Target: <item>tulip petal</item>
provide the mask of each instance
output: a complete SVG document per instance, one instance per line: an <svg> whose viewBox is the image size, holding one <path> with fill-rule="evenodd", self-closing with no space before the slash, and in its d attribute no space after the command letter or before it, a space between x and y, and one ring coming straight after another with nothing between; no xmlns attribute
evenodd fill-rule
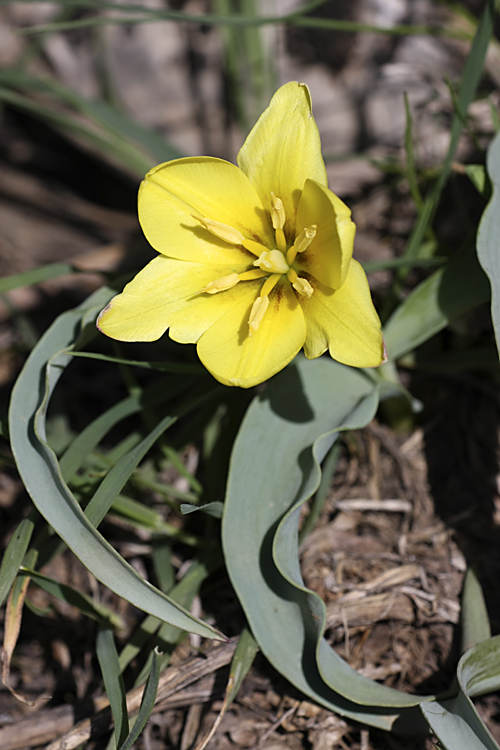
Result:
<svg viewBox="0 0 500 750"><path fill-rule="evenodd" d="M303 312L287 279L282 279L275 288L269 297L269 305L257 330L250 338L248 321L254 298L244 284L240 285L239 303L209 328L200 339L197 346L198 353L201 361L217 380L226 385L248 388L260 383L274 375L289 363L301 348L305 340L306 330Z"/></svg>
<svg viewBox="0 0 500 750"><path fill-rule="evenodd" d="M312 225L316 225L316 234L309 247L295 259L295 267L311 274L323 284L334 289L339 289L346 280L352 256L355 231L356 227L351 218L351 211L336 195L322 185L312 180L306 180L297 212L297 233Z"/></svg>
<svg viewBox="0 0 500 750"><path fill-rule="evenodd" d="M295 219L302 189L307 178L313 179L327 187L326 170L322 156L319 132L312 113L311 97L307 85L295 82L290 82L279 89L273 97L269 106L261 116L247 138L238 155L238 164L260 196L262 202L267 211L271 212L271 192L283 201L286 217L285 234L292 241L295 231Z"/></svg>
<svg viewBox="0 0 500 750"><path fill-rule="evenodd" d="M379 318L373 306L366 276L360 264L352 259L346 281L340 289L334 290L309 277L314 290L310 299L302 298L301 303L307 322L307 335L304 347L305 355L310 359L318 357L328 349L334 359L344 364L357 367L376 367L384 361L384 347Z"/></svg>
<svg viewBox="0 0 500 750"><path fill-rule="evenodd" d="M235 267L208 265L176 260L159 256L142 269L120 294L114 297L98 318L97 325L101 331L112 338L123 341L154 341L161 337L170 326L170 338L182 343L195 343L204 332L239 300L239 285L253 285L253 297L258 295L261 282L242 282L229 290L213 295L199 293L209 282L233 272L242 272L246 266Z"/></svg>
<svg viewBox="0 0 500 750"><path fill-rule="evenodd" d="M247 178L237 166L223 160L209 157L189 157L159 165L148 173L141 185L138 202L139 220L148 242L159 252L169 257L196 262L215 264L241 262L251 258L251 254L243 248L230 244L215 236L200 224L193 216L226 224L242 233L246 237L274 248L274 238L273 231L259 197Z"/></svg>

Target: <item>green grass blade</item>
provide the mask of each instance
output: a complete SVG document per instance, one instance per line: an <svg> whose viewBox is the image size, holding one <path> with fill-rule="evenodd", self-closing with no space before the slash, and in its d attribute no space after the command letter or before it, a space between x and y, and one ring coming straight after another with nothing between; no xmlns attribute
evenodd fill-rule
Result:
<svg viewBox="0 0 500 750"><path fill-rule="evenodd" d="M418 184L418 178L415 163L413 145L413 127L411 111L407 93L404 93L404 101L406 117L405 142L406 162L406 173L409 184L412 197L416 207L420 211L423 203L422 198Z"/></svg>
<svg viewBox="0 0 500 750"><path fill-rule="evenodd" d="M138 393L128 397L112 407L98 417L83 430L72 442L60 459L60 469L63 477L66 482L70 481L83 464L86 458L99 444L112 427L125 418L139 412L141 408L142 393Z"/></svg>
<svg viewBox="0 0 500 750"><path fill-rule="evenodd" d="M153 652L151 668L150 672L143 695L139 711L133 727L129 735L121 747L118 742L119 750L130 750L137 739L143 730L151 714L155 704L158 689L160 669L160 663L159 654L156 649Z"/></svg>
<svg viewBox="0 0 500 750"><path fill-rule="evenodd" d="M120 492L136 468L161 435L180 418L212 398L214 394L219 392L220 386L211 388L194 398L190 397L180 405L173 408L172 413L163 418L149 434L132 450L123 456L119 460L106 476L86 508L85 514L94 526L98 526L111 506L115 498Z"/></svg>
<svg viewBox="0 0 500 750"><path fill-rule="evenodd" d="M128 522L134 527L141 527L148 531L160 532L172 539L192 547L196 547L200 546L200 539L195 535L164 521L162 517L158 512L131 498L119 494L113 501L110 509L113 514Z"/></svg>
<svg viewBox="0 0 500 750"><path fill-rule="evenodd" d="M478 305L490 299L490 291L488 279L479 265L475 254L471 248L460 254L417 286L396 310L384 327L384 339L387 347L389 359L395 360L411 351L441 330L451 321Z"/></svg>
<svg viewBox="0 0 500 750"><path fill-rule="evenodd" d="M102 154L106 154L113 158L119 165L127 169L135 176L142 178L147 171L153 166L153 160L141 152L132 144L117 138L108 133L103 134L75 119L69 114L59 111L48 105L19 94L4 86L0 90L0 102L6 102L15 108L28 113L62 130L79 137L86 143L97 150Z"/></svg>
<svg viewBox="0 0 500 750"><path fill-rule="evenodd" d="M115 613L106 606L96 603L88 596L68 585L61 583L30 568L23 566L20 571L20 575L27 576L42 589L51 595L68 604L74 607L86 616L101 623L107 623L117 627L123 627L123 622L120 616Z"/></svg>
<svg viewBox="0 0 500 750"><path fill-rule="evenodd" d="M458 143L463 127L463 117L474 97L482 74L485 57L492 34L495 15L495 0L488 0L478 25L477 29L465 66L458 98L459 113L455 113L452 124L449 146L440 175L434 186L425 199L421 211L408 242L405 252L406 257L414 257L418 255L426 233L432 221L439 202L442 191L447 180ZM401 273L400 278L405 274Z"/></svg>
<svg viewBox="0 0 500 750"><path fill-rule="evenodd" d="M186 609L190 607L202 583L208 575L220 566L221 562L219 553L213 553L208 561L195 561L180 582L169 594L173 599ZM158 631L156 638L158 646L162 652L161 660L161 669L165 668L175 647L186 635L183 631L170 624L162 623ZM142 684L146 679L151 666L152 653L151 653L135 681L135 686Z"/></svg>
<svg viewBox="0 0 500 750"><path fill-rule="evenodd" d="M131 14L119 17L113 16L89 17L72 21L55 22L23 29L17 32L21 34L45 33L107 25L131 25L159 20L221 26L236 26L245 27L269 25L286 24L354 33L378 33L391 36L424 35L462 39L470 39L470 32L450 28L427 25L400 25L389 27L384 27L353 21L321 18L306 15L310 10L317 7L317 3L307 3L293 12L276 16L267 15L253 16L240 15L196 14L174 10L152 9L142 6L101 3L96 0L76 0L74 4L79 8L121 10ZM71 4L71 0L59 0L62 2Z"/></svg>
<svg viewBox="0 0 500 750"><path fill-rule="evenodd" d="M22 564L31 539L34 527L34 523L37 515L36 511L32 509L29 515L20 522L8 543L0 567L0 607L3 605L18 574L21 564Z"/></svg>
<svg viewBox="0 0 500 750"><path fill-rule="evenodd" d="M104 101L86 99L75 91L68 88L57 80L46 77L41 78L22 71L8 69L0 72L0 82L29 94L33 93L55 95L58 101L62 102L83 115L100 128L104 129L109 135L117 141L132 144L145 156L149 156L152 164L178 158L183 155L165 140L151 131L128 118L125 113L120 111Z"/></svg>
<svg viewBox="0 0 500 750"><path fill-rule="evenodd" d="M152 562L154 571L159 587L163 592L168 594L175 584L175 569L172 562L172 549L169 541L163 534L155 534L152 538Z"/></svg>
<svg viewBox="0 0 500 750"><path fill-rule="evenodd" d="M113 363L139 367L145 369L168 373L188 375L197 375L206 373L205 368L197 364L184 364L172 362L150 362L139 360L131 360L93 352L72 352L73 356L109 362Z"/></svg>
<svg viewBox="0 0 500 750"><path fill-rule="evenodd" d="M105 688L109 701L114 723L114 729L117 740L117 746L120 747L125 741L129 733L129 726L125 688L121 671L119 665L118 656L112 629L108 627L100 627L96 639L96 652L103 678Z"/></svg>
<svg viewBox="0 0 500 750"><path fill-rule="evenodd" d="M461 643L461 652L464 653L470 648L483 641L488 640L491 636L491 629L487 610L482 590L479 582L475 573L472 569L468 569L465 577L462 596L461 611L461 624L462 628Z"/></svg>
<svg viewBox="0 0 500 750"><path fill-rule="evenodd" d="M69 263L58 262L58 263L49 264L38 268L21 273L1 278L0 281L0 293L4 293L22 287L31 286L52 279L71 274L79 273L81 272Z"/></svg>
<svg viewBox="0 0 500 750"><path fill-rule="evenodd" d="M366 273L373 273L382 270L387 270L403 268L407 269L414 268L431 268L442 265L449 259L443 256L435 256L430 258L409 258L403 257L391 258L378 261L367 261L361 263Z"/></svg>
<svg viewBox="0 0 500 750"><path fill-rule="evenodd" d="M259 650L258 644L248 629L244 628L239 639L238 644L231 663L229 681L225 699L225 703L226 709L233 702L237 695L244 679L248 673Z"/></svg>

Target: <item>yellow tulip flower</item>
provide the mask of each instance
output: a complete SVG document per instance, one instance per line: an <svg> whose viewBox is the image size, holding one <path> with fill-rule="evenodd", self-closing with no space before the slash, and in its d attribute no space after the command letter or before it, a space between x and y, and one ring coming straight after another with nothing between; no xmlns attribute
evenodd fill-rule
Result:
<svg viewBox="0 0 500 750"><path fill-rule="evenodd" d="M251 132L238 155L238 166L213 157L188 157L161 164L147 173L139 192L139 219L147 240L159 254L103 310L98 319L98 329L114 339L131 342L158 340L168 328L171 339L181 343L196 343L201 362L222 384L247 388L263 382L284 368L303 347L307 358L315 358L327 351L339 362L356 367L376 367L384 361L384 348L379 319L372 303L366 276L361 266L352 257L355 228L349 208L329 189L308 87L292 81L279 89Z"/></svg>

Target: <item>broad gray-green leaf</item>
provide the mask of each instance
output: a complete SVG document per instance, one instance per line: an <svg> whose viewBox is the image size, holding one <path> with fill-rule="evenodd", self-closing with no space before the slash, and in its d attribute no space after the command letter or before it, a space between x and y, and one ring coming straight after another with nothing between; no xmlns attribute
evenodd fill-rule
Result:
<svg viewBox="0 0 500 750"><path fill-rule="evenodd" d="M491 307L493 323L498 348L500 352L500 133L498 133L491 144L488 154L487 165L488 171L493 187L492 197L483 215L479 228L477 243L477 249L479 260L490 281L492 302Z"/></svg>
<svg viewBox="0 0 500 750"><path fill-rule="evenodd" d="M255 398L248 410L233 448L223 520L223 546L229 574L256 640L269 661L291 682L308 696L336 712L381 728L416 733L428 731L415 705L420 699L380 685L359 675L337 656L323 640L324 604L302 585L298 559L298 519L300 505L318 488L321 473L319 465L336 438L338 430L364 426L374 417L378 404L379 384L362 372L341 365L326 358L310 361L298 356L293 364L275 378L265 391Z"/></svg>
<svg viewBox="0 0 500 750"><path fill-rule="evenodd" d="M440 331L451 321L457 318L490 298L490 289L488 280L479 264L475 253L468 250L459 255L419 284L395 311L384 327L384 338L387 348L389 359L393 361L408 353Z"/></svg>
<svg viewBox="0 0 500 750"><path fill-rule="evenodd" d="M178 627L205 637L220 639L222 635L213 628L194 617L138 575L98 532L85 516L63 479L56 456L47 444L45 434L45 418L50 398L59 379L71 358L71 350L81 333L81 340L87 340L91 336L96 315L115 293L111 289L101 289L81 306L60 316L43 336L31 353L14 387L10 408L9 419L12 449L23 481L37 509L94 576L116 593L142 610ZM84 329L87 322L90 329Z"/></svg>
<svg viewBox="0 0 500 750"><path fill-rule="evenodd" d="M457 671L459 686L459 693L454 699L421 703L421 709L431 728L438 738L442 746L448 750L500 750L498 746L475 709L470 697L492 692L500 688L500 635L478 644L465 653L459 663Z"/></svg>

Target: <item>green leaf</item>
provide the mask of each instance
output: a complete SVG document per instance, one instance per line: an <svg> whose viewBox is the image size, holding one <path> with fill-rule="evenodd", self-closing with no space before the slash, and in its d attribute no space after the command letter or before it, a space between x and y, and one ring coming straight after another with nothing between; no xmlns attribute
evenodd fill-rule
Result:
<svg viewBox="0 0 500 750"><path fill-rule="evenodd" d="M182 630L175 628L169 624L164 624L156 618L148 615L132 635L120 654L120 666L123 671L137 655L153 633L161 627L161 640L170 644L175 644L182 634ZM199 561L194 561L182 578L169 593L169 597L185 608L189 608L202 583L210 573L215 566L213 560L209 566ZM143 673L144 680L138 677L135 684L140 684L146 679Z"/></svg>
<svg viewBox="0 0 500 750"><path fill-rule="evenodd" d="M58 262L58 263L49 264L44 266L0 279L0 293L4 293L20 287L30 286L41 283L44 281L66 275L79 273L81 272L69 263Z"/></svg>
<svg viewBox="0 0 500 750"><path fill-rule="evenodd" d="M187 375L191 374L196 375L202 374L206 372L202 365L196 364L184 364L172 362L153 362L136 360L132 360L115 357L99 353L89 352L74 352L73 356L99 360L118 364L122 364L162 372Z"/></svg>
<svg viewBox="0 0 500 750"><path fill-rule="evenodd" d="M479 193L486 196L491 190L491 185L484 165L480 164L469 164L465 166L465 172Z"/></svg>
<svg viewBox="0 0 500 750"><path fill-rule="evenodd" d="M59 379L71 358L70 349L94 335L96 315L114 294L113 290L104 288L95 293L81 306L60 316L43 336L31 353L17 381L12 394L9 417L12 449L23 481L37 509L94 576L116 593L139 608L177 627L211 638L222 639L221 635L212 627L200 621L141 578L97 531L85 516L63 479L56 456L47 444L45 436L45 418L50 399Z"/></svg>
<svg viewBox="0 0 500 750"><path fill-rule="evenodd" d="M153 653L151 668L142 699L140 709L132 729L129 735L118 750L130 750L137 739L143 730L151 714L155 704L159 681L160 667L160 662L158 650L156 648Z"/></svg>
<svg viewBox="0 0 500 750"><path fill-rule="evenodd" d="M28 517L24 519L20 522L8 543L0 567L0 607L3 605L15 580L26 553L33 532L35 519L37 515L33 508Z"/></svg>
<svg viewBox="0 0 500 750"><path fill-rule="evenodd" d="M201 505L195 505L187 503L182 503L180 506L181 511L185 516L194 512L200 511L212 517L220 519L223 513L223 503L218 501L214 501Z"/></svg>
<svg viewBox="0 0 500 750"><path fill-rule="evenodd" d="M229 681L225 699L225 703L226 709L233 702L237 695L244 679L252 665L259 648L258 644L248 629L244 628L239 639L231 664Z"/></svg>
<svg viewBox="0 0 500 750"><path fill-rule="evenodd" d="M27 566L23 566L19 572L20 575L29 577L33 582L46 592L64 602L76 608L83 614L101 623L109 623L116 627L123 627L123 622L121 617L105 606L95 602L87 595L66 584L61 583L32 569Z"/></svg>
<svg viewBox="0 0 500 750"><path fill-rule="evenodd" d="M323 18L305 15L313 9L323 4L326 0L310 0L292 12L278 16L263 15L257 16L248 16L237 14L210 14L188 13L177 10L150 8L144 5L132 5L108 3L97 0L58 0L62 4L82 8L102 10L107 9L114 11L120 10L127 12L128 16L119 16L113 15L88 17L71 21L61 21L19 30L20 34L43 33L112 24L119 25L128 25L150 22L154 20L177 21L208 25L233 26L251 26L270 25L287 23L296 25L348 32L365 32L401 36L414 34L440 36L465 39L470 39L470 33L441 26L417 25L404 25L381 27L354 21ZM26 2L31 0L17 0Z"/></svg>
<svg viewBox="0 0 500 750"><path fill-rule="evenodd" d="M299 356L255 398L248 410L233 448L223 520L223 547L229 574L254 636L267 659L293 684L312 699L338 713L378 727L417 734L427 730L415 706L422 699L375 683L358 674L322 639L326 618L325 605L318 596L303 586L298 559L298 524L302 504L318 488L321 474L319 464L333 444L339 430L364 426L372 419L377 409L380 385L361 371L352 369L325 358L309 361Z"/></svg>
<svg viewBox="0 0 500 750"><path fill-rule="evenodd" d="M463 122L470 104L473 100L482 75L484 62L494 27L496 0L487 0L474 37L466 62L462 78L457 102L458 108L454 115L451 130L449 146L439 178L424 200L423 206L408 242L405 252L405 257L415 257L419 255L423 240L436 212L440 199L442 191L447 181L459 139L463 129ZM405 274L401 272L400 277Z"/></svg>
<svg viewBox="0 0 500 750"><path fill-rule="evenodd" d="M470 697L492 692L500 688L500 635L480 643L467 651L462 657L458 665L457 674L459 686L459 694L453 699L421 703L421 709L432 730L446 750L500 750L498 746L478 714Z"/></svg>
<svg viewBox="0 0 500 750"><path fill-rule="evenodd" d="M157 387L137 391L111 407L85 427L66 450L60 460L60 467L62 475L65 481L70 481L83 464L87 456L94 450L109 431L118 423L127 417L137 413L147 406L157 406L169 398L169 394L162 381L159 391Z"/></svg>
<svg viewBox="0 0 500 750"><path fill-rule="evenodd" d="M488 171L493 187L493 193L490 201L483 215L479 228L477 243L477 249L479 260L490 281L491 287L491 310L497 345L500 353L500 253L499 248L500 226L500 132L494 139L489 149L487 163Z"/></svg>
<svg viewBox="0 0 500 750"><path fill-rule="evenodd" d="M491 629L487 610L482 590L479 582L473 569L468 569L465 578L462 596L461 611L461 622L462 628L461 645L462 654L473 646L491 637Z"/></svg>
<svg viewBox="0 0 500 750"><path fill-rule="evenodd" d="M118 747L124 743L129 733L129 727L125 687L119 663L113 632L111 628L105 627L98 630L96 641L96 652L100 667L113 718L115 732Z"/></svg>
<svg viewBox="0 0 500 750"><path fill-rule="evenodd" d="M110 508L114 500L120 492L140 462L162 434L182 416L194 409L220 390L219 386L213 387L208 391L203 391L196 397L190 397L172 409L172 413L163 418L138 445L121 457L105 477L86 508L85 514L94 526L98 526Z"/></svg>
<svg viewBox="0 0 500 750"><path fill-rule="evenodd" d="M85 123L72 114L55 108L50 104L32 99L5 86L0 86L0 102L6 102L15 108L28 113L66 132L76 136L88 145L98 150L100 154L108 156L135 176L141 178L152 167L152 159L143 153L132 144L107 132L99 132L92 126Z"/></svg>
<svg viewBox="0 0 500 750"><path fill-rule="evenodd" d="M451 321L462 315L490 298L490 287L486 276L478 263L476 255L471 249L461 253L447 264L419 284L401 304L387 322L384 328L384 338L390 360L394 361L411 351L441 330Z"/></svg>

